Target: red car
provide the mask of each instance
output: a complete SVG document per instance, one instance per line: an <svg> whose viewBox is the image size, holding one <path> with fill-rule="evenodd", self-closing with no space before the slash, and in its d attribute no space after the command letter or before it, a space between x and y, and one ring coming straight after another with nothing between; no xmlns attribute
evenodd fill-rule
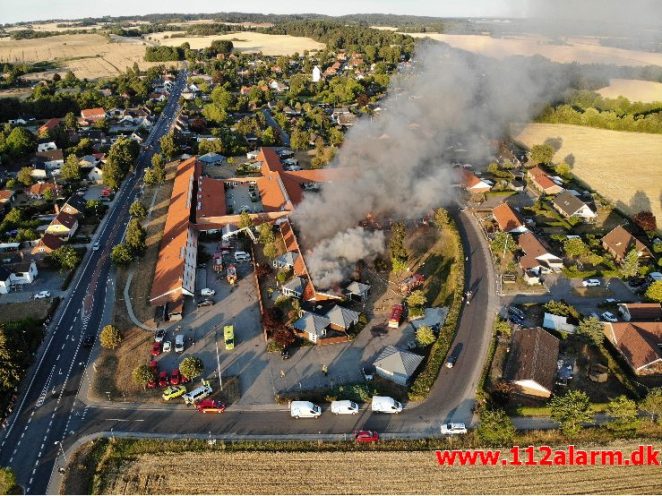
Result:
<svg viewBox="0 0 662 496"><path fill-rule="evenodd" d="M355 435L355 442L360 443L375 443L379 441L379 436L377 432L368 430L360 430Z"/></svg>
<svg viewBox="0 0 662 496"><path fill-rule="evenodd" d="M223 413L225 409L225 404L213 399L207 398L198 402L196 405L197 410L202 413Z"/></svg>
<svg viewBox="0 0 662 496"><path fill-rule="evenodd" d="M180 384L186 384L190 382L190 379L184 375L180 373Z"/></svg>
<svg viewBox="0 0 662 496"><path fill-rule="evenodd" d="M154 357L159 356L161 353L161 343L157 342L154 342L151 349L151 356Z"/></svg>
<svg viewBox="0 0 662 496"><path fill-rule="evenodd" d="M173 385L178 385L182 382L181 379L181 375L179 369L174 369L171 374L170 377L170 384Z"/></svg>
<svg viewBox="0 0 662 496"><path fill-rule="evenodd" d="M159 382L158 380L159 387L164 388L168 386L169 385L168 374L166 371L162 371L159 375Z"/></svg>

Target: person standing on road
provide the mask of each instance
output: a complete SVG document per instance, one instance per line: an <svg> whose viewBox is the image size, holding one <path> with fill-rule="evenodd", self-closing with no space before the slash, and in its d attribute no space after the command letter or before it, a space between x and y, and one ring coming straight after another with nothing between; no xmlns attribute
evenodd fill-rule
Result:
<svg viewBox="0 0 662 496"><path fill-rule="evenodd" d="M323 364L322 367L322 371L324 375L324 376L328 376L328 368L326 364Z"/></svg>

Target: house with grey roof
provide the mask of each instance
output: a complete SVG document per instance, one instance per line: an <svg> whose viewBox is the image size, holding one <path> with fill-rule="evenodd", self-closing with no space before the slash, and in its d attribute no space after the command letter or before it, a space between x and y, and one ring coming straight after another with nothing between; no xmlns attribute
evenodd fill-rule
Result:
<svg viewBox="0 0 662 496"><path fill-rule="evenodd" d="M578 217L586 221L594 220L598 216L589 206L576 196L570 190L565 190L555 197L552 203L553 207L560 213L567 218L572 217Z"/></svg>
<svg viewBox="0 0 662 496"><path fill-rule="evenodd" d="M406 386L411 380L416 371L425 357L407 351L401 350L393 346L387 346L381 352L373 364L378 375L399 385Z"/></svg>
<svg viewBox="0 0 662 496"><path fill-rule="evenodd" d="M199 161L206 165L215 165L213 166L221 165L225 159L224 156L214 152L210 152L198 157Z"/></svg>
<svg viewBox="0 0 662 496"><path fill-rule="evenodd" d="M358 323L360 313L338 305L334 305L326 314L326 318L329 320L331 329L339 331L345 332Z"/></svg>
<svg viewBox="0 0 662 496"><path fill-rule="evenodd" d="M370 285L355 281L352 281L345 289L345 293L352 299L360 301L364 301L368 297L370 290L371 286Z"/></svg>
<svg viewBox="0 0 662 496"><path fill-rule="evenodd" d="M417 331L420 327L427 326L436 331L444 324L448 313L448 307L431 307L424 309L424 313L422 318L416 319L411 321L411 324Z"/></svg>
<svg viewBox="0 0 662 496"><path fill-rule="evenodd" d="M283 295L296 298L301 298L305 288L306 284L306 280L300 277L296 276L287 282L281 287L281 291Z"/></svg>
<svg viewBox="0 0 662 496"><path fill-rule="evenodd" d="M293 268L296 260L299 256L298 252L290 251L279 256L273 260L273 265L276 269L287 268Z"/></svg>
<svg viewBox="0 0 662 496"><path fill-rule="evenodd" d="M302 333L306 334L308 339L313 343L317 343L320 338L326 336L327 330L330 324L330 321L327 317L318 315L311 312L303 312L301 317L293 324L294 329Z"/></svg>
<svg viewBox="0 0 662 496"><path fill-rule="evenodd" d="M547 398L551 396L556 380L560 340L540 327L515 330L512 335L510 349L504 372L504 379L517 386L519 393L536 397Z"/></svg>

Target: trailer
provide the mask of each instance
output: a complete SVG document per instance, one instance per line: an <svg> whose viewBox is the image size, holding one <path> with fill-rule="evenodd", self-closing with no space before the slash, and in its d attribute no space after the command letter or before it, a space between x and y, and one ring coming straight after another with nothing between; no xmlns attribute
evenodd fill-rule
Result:
<svg viewBox="0 0 662 496"><path fill-rule="evenodd" d="M401 292L405 294L409 294L411 292L415 289L423 285L425 281L425 276L418 273L416 273L406 279L401 283L400 288Z"/></svg>

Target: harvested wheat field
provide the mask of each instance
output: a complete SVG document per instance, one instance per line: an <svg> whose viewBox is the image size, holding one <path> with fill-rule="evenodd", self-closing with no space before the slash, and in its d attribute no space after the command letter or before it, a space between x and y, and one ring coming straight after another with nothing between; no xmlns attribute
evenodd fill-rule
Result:
<svg viewBox="0 0 662 496"><path fill-rule="evenodd" d="M597 91L600 95L606 98L616 98L623 96L631 101L648 102L662 102L662 83L649 81L626 79L611 79L609 86L602 88Z"/></svg>
<svg viewBox="0 0 662 496"><path fill-rule="evenodd" d="M528 146L543 143L549 138L561 138L562 146L555 156L555 161L562 161L569 155L574 156L573 174L612 201L625 212L631 214L644 210L651 210L658 219L662 218L662 135L613 131L587 127L559 124L530 124L514 138Z"/></svg>
<svg viewBox="0 0 662 496"><path fill-rule="evenodd" d="M178 46L185 42L189 43L192 49L208 48L214 40L231 40L235 48L242 52L261 52L265 55L290 55L296 52L301 53L305 50L322 50L326 46L309 38L286 35L273 35L254 32L240 32L222 35L177 37L169 38L163 37L174 34L170 33L158 33L150 35L147 39L156 41L165 46Z"/></svg>
<svg viewBox="0 0 662 496"><path fill-rule="evenodd" d="M517 55L527 56L540 55L556 62L565 63L575 62L582 63L599 63L629 66L662 65L662 53L654 53L601 46L592 38L570 39L563 45L551 43L547 40L531 36L527 36L508 38L494 38L483 35L459 35L428 33L406 33L417 38L428 38L446 43L456 48L500 59L508 56Z"/></svg>
<svg viewBox="0 0 662 496"><path fill-rule="evenodd" d="M509 466L485 467L481 466L449 467L438 466L434 452L372 451L346 452L190 452L141 455L102 475L104 494L199 494L203 493L238 494L468 494L476 493L493 494L661 493L662 479L659 467L634 466L620 467L598 466L588 467L541 467Z"/></svg>
<svg viewBox="0 0 662 496"><path fill-rule="evenodd" d="M78 34L76 35L61 35L36 39L15 40L5 39L0 40L0 62L26 62L55 61L63 70L71 70L80 78L96 79L102 77L111 77L123 72L137 62L143 70L159 63L144 61L145 47L144 43L140 41L127 42L120 38L115 38L116 42L112 42L103 36L94 34Z"/></svg>

